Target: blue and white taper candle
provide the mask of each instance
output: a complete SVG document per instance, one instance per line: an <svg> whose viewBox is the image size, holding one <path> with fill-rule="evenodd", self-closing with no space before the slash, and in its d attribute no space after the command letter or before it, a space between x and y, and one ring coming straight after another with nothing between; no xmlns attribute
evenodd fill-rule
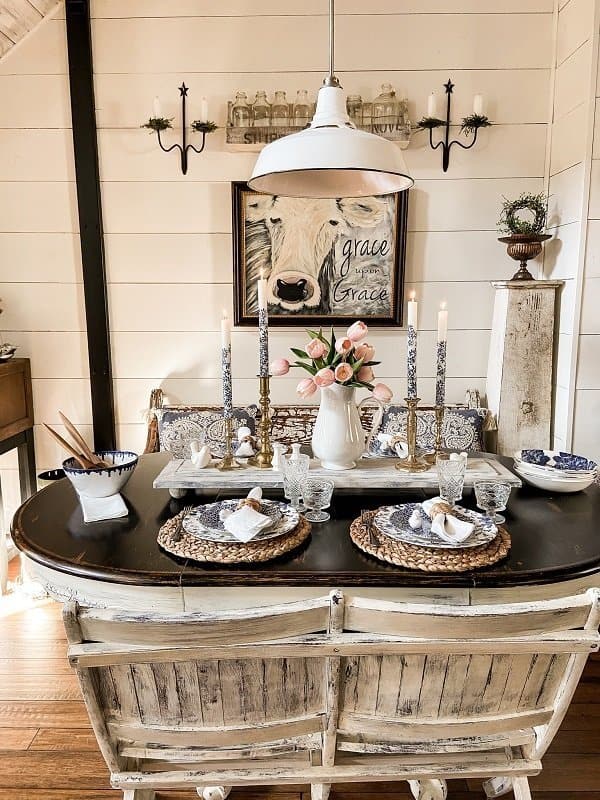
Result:
<svg viewBox="0 0 600 800"><path fill-rule="evenodd" d="M223 410L223 417L227 419L232 417L232 383L231 360L231 324L226 311L223 311L223 315L221 323L221 356L222 378Z"/></svg>
<svg viewBox="0 0 600 800"><path fill-rule="evenodd" d="M443 406L445 402L446 386L446 373L447 339L448 313L446 307L446 303L442 302L438 315L437 350L436 379L436 397L435 401L437 406Z"/></svg>
<svg viewBox="0 0 600 800"><path fill-rule="evenodd" d="M412 291L408 303L407 340L407 398L412 399L417 398L417 334L418 312L418 304L415 298L415 292Z"/></svg>
<svg viewBox="0 0 600 800"><path fill-rule="evenodd" d="M269 377L269 351L268 326L267 281L262 274L258 282L258 313L259 335L259 377Z"/></svg>

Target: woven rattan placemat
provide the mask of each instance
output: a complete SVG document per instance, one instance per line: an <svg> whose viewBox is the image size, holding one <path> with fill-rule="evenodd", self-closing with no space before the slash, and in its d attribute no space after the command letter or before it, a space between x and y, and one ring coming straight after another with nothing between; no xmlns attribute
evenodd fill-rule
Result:
<svg viewBox="0 0 600 800"><path fill-rule="evenodd" d="M373 522L376 512L366 512L351 523L350 535L354 543L363 551L381 560L397 566L429 572L462 572L491 565L503 559L509 552L511 545L511 535L503 528L498 528L498 534L492 542L477 547L448 550L422 547L396 541L379 532Z"/></svg>
<svg viewBox="0 0 600 800"><path fill-rule="evenodd" d="M160 528L157 539L159 546L177 556L203 562L226 563L257 563L271 560L291 551L304 542L310 534L312 525L302 517L294 530L277 538L245 543L224 543L203 540L185 530L181 523L186 512L182 511L168 521Z"/></svg>

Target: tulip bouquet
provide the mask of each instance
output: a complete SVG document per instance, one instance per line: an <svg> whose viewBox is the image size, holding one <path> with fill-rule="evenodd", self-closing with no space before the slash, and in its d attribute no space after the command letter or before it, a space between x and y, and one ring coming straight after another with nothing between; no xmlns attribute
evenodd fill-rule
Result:
<svg viewBox="0 0 600 800"><path fill-rule="evenodd" d="M298 394L303 398L311 397L319 388L328 387L335 383L349 387L369 389L375 397L386 404L392 397L392 391L384 383L374 383L375 379L373 367L381 363L373 360L375 349L364 340L368 333L367 325L359 320L350 326L343 337L337 338L332 327L330 340L324 336L322 330L316 331L307 330L310 340L304 349L290 348L298 360L291 363L286 359L277 359L271 365L271 372L275 377L287 374L292 367L302 368L312 376L300 381L297 387Z"/></svg>

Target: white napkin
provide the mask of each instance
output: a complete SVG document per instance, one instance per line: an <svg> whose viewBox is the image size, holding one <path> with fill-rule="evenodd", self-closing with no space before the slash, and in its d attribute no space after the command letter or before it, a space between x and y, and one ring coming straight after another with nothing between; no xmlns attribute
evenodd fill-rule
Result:
<svg viewBox="0 0 600 800"><path fill-rule="evenodd" d="M124 517L128 515L128 509L121 495L117 494L107 497L97 498L86 496L80 494L79 498L83 514L84 522L87 523Z"/></svg>
<svg viewBox="0 0 600 800"><path fill-rule="evenodd" d="M439 513L433 518L431 524L431 531L442 539L450 543L459 543L465 541L472 533L474 529L474 524L460 519L450 514ZM422 503L422 507L428 516L431 509L436 503L445 502L439 497L435 497Z"/></svg>
<svg viewBox="0 0 600 800"><path fill-rule="evenodd" d="M272 522L271 518L256 511L248 505L244 505L239 509L227 515L222 515L225 529L241 542L245 543L251 540L266 527ZM260 500L262 497L262 490L259 486L249 492L248 499Z"/></svg>
<svg viewBox="0 0 600 800"><path fill-rule="evenodd" d="M396 435L385 433L379 433L377 436L377 440L383 444L386 449L396 453L397 456L401 458L406 458L408 455L408 445Z"/></svg>

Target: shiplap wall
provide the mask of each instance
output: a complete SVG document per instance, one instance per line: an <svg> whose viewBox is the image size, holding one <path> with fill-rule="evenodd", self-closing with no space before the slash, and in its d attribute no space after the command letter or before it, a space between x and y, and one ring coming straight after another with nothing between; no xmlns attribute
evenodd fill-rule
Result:
<svg viewBox="0 0 600 800"><path fill-rule="evenodd" d="M95 0L92 6L97 111L119 443L141 450L144 440L143 414L151 387L161 385L173 401L219 402L218 330L221 307L232 308L230 181L248 178L255 155L225 151L223 131L209 137L206 153L192 157L187 177L180 174L176 156L160 153L154 138L139 128L158 93L167 116L179 114L177 87L183 78L190 87L190 114L206 94L217 122L224 124L226 102L238 88L248 91L306 88L315 93L327 66L327 5L319 0L227 0L175 0L168 4L154 0ZM451 77L455 83L455 118L469 113L474 92L485 93L489 116L496 124L469 153L454 148L448 173L441 173L440 153L430 151L423 134L416 134L405 158L418 184L411 193L406 289L415 288L422 302L419 371L423 398L432 399L436 308L443 298L450 307L449 400L461 400L467 387L484 388L493 298L489 280L510 276L515 269L494 233L502 197L543 187L552 52L553 0L375 0L366 14L359 0L338 0L337 63L345 90L372 97L386 79L408 95L413 120L424 114L427 94ZM60 407L90 436L91 417L69 110L64 20L58 14L0 62L0 134L3 156L0 166L0 293L7 309L0 322L8 337L32 358L36 421L56 423ZM405 385L405 332L378 330L369 337L383 362L378 374L402 397ZM256 400L256 333L241 329L233 335L236 403ZM56 466L63 454L37 428L36 439L40 467ZM298 330L273 331L271 353L282 356L303 334ZM296 377L273 381L273 401L294 401Z"/></svg>
<svg viewBox="0 0 600 800"><path fill-rule="evenodd" d="M592 153L589 168L589 189L586 218L582 221L586 231L586 238L582 245L584 260L579 331L579 344L576 368L573 433L574 448L600 458L600 315L598 310L600 306L600 73L600 0L596 0L595 7L588 12L592 37L591 71L593 76L591 97L587 115L587 151Z"/></svg>
<svg viewBox="0 0 600 800"><path fill-rule="evenodd" d="M570 448L596 458L600 457L600 431L597 422L600 405L600 374L598 370L598 340L594 334L600 333L597 310L600 297L600 273L597 256L600 234L595 223L594 198L600 197L598 161L593 160L594 114L596 108L598 47L598 0L561 0L559 5L555 54L556 64L550 155L550 226L555 238L546 245L544 268L545 276L566 280L561 296L556 378L554 446Z"/></svg>
<svg viewBox="0 0 600 800"><path fill-rule="evenodd" d="M138 127L150 114L154 95L160 96L165 115L179 117L177 86L186 79L191 116L205 94L216 122L224 125L227 100L240 88L246 91L286 89L291 99L300 87L316 93L327 63L327 7L321 0L257 0L253 3L179 0L167 4L153 0L95 0L92 5L96 95L117 412L121 444L140 449L144 438L143 413L151 387L161 385L172 401L219 402L218 329L222 307L232 310L230 181L249 177L255 154L226 152L223 131L209 137L206 153L192 157L187 177L180 174L176 155L160 153L155 139ZM432 400L436 311L441 300L447 300L450 311L449 358L449 400L462 400L466 387L484 388L493 298L489 280L509 276L514 268L494 234L502 196L543 187L552 46L553 0L482 2L471 0L376 0L368 6L357 0L339 0L336 62L345 91L372 98L386 79L408 94L413 120L424 114L427 94L451 77L455 83L455 119L470 112L474 92L485 93L489 116L496 124L469 153L454 148L448 173L442 174L440 153L430 151L423 134L416 134L405 159L417 183L411 194L407 264L407 290L414 288L422 302L419 371L422 397ZM256 332L247 329L233 332L234 390L236 403L256 401ZM377 375L403 397L405 386L405 332L378 330L369 336L383 362ZM302 330L272 331L272 355L287 355L288 346L302 340ZM274 402L294 401L297 376L272 381Z"/></svg>
<svg viewBox="0 0 600 800"><path fill-rule="evenodd" d="M40 467L56 466L63 459L60 450L50 443L39 423L45 421L59 426L58 409L63 410L91 438L91 418L82 280L74 174L64 18L61 6L53 18L44 19L33 33L14 47L0 62L0 295L5 312L0 317L1 338L19 345L18 355L31 358L36 429L35 438ZM0 457L0 480L7 526L19 499L15 452Z"/></svg>

